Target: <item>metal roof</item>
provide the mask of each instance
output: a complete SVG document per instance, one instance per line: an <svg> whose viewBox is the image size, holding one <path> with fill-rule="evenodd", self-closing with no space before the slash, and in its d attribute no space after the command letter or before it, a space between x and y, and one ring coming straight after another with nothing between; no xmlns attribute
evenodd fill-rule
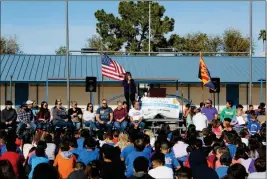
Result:
<svg viewBox="0 0 267 179"><path fill-rule="evenodd" d="M198 76L199 56L168 56L109 56L114 60L115 60L124 67L126 71L130 71L134 78L151 78L155 79L170 78L174 78L181 79L178 81L185 83L199 83ZM47 77L57 77L62 78L66 77L66 56L62 55L1 55L0 64L1 62L1 82L9 82L12 74L12 82L30 82L34 83L39 82L46 82ZM203 57L206 63L212 77L220 77L222 83L249 83L249 57L236 57L216 56L214 57ZM96 76L99 82L101 79L101 56L81 55L70 55L70 72L71 78L79 78L89 76ZM265 57L253 57L253 83L259 83L258 79L265 78ZM104 82L115 82L105 78L104 78Z"/></svg>

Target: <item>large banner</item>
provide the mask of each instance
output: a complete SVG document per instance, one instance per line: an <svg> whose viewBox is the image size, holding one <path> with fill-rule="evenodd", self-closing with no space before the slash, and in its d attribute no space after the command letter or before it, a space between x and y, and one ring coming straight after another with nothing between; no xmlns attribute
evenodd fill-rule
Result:
<svg viewBox="0 0 267 179"><path fill-rule="evenodd" d="M144 115L144 119L149 119L153 118L158 114L159 114L166 118L175 118L177 119L179 115L179 103L177 99L175 98L156 98L144 97L141 99L142 103L142 110Z"/></svg>

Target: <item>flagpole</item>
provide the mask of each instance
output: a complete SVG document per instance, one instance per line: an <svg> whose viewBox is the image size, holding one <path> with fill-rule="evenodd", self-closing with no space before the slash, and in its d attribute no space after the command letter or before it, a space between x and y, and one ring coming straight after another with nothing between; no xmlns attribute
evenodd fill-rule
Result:
<svg viewBox="0 0 267 179"><path fill-rule="evenodd" d="M104 99L104 85L103 78L104 78L102 74L102 91L101 89L102 93L102 99Z"/></svg>
<svg viewBox="0 0 267 179"><path fill-rule="evenodd" d="M202 83L202 101L200 102L204 102L204 85L202 81L201 85ZM200 58L202 58L202 52L200 52Z"/></svg>

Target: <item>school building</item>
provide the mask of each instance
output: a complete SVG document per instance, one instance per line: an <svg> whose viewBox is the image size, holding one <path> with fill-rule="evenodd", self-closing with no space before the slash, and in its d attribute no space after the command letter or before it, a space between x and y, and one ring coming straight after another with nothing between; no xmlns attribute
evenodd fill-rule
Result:
<svg viewBox="0 0 267 179"><path fill-rule="evenodd" d="M54 106L55 99L62 99L64 105L66 105L66 56L62 55L1 55L0 87L1 91L0 100L2 110L6 100L12 100L16 107L29 99L34 100L39 104L43 101L48 101L50 107ZM172 95L177 95L177 89L176 84L178 79L178 96L184 98L183 103L192 100L193 104L197 105L207 98L214 99L213 93L212 95L205 86L202 94L202 86L198 78L199 56L109 56L114 60L124 67L125 71L130 71L138 86L138 90L141 94L148 85L155 87L166 88L167 94ZM70 100L75 100L81 108L85 108L88 102L92 102L97 107L103 97L109 101L109 105L115 107L118 100L124 101L123 92L123 88L121 82L104 78L102 87L101 62L101 56L97 55L70 55ZM221 110L225 105L227 99L231 100L236 104L241 104L246 107L249 100L249 57L234 57L218 56L208 57L203 57L212 77L221 77L220 93L215 95L215 106ZM266 68L264 57L253 57L252 96L252 101L253 105L258 106L260 102L265 102L266 88L265 78ZM98 81L97 92L92 94L85 92L85 76L96 76Z"/></svg>

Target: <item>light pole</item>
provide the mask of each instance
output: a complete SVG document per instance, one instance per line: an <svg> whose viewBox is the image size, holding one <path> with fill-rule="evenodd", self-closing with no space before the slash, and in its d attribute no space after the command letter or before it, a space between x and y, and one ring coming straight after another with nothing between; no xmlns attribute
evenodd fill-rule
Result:
<svg viewBox="0 0 267 179"><path fill-rule="evenodd" d="M267 101L267 44L265 41L265 55L266 63L265 61L266 65L266 67L265 74L266 76L265 83L266 81L265 86L266 93L265 96L266 99L265 104ZM267 0L265 0L265 32L267 32ZM265 112L266 118L266 122L267 120L267 112ZM267 128L266 129L267 131Z"/></svg>
<svg viewBox="0 0 267 179"><path fill-rule="evenodd" d="M70 78L69 63L69 28L68 13L68 0L66 0L66 65L67 69L66 67L67 83L67 105L69 109L70 107Z"/></svg>
<svg viewBox="0 0 267 179"><path fill-rule="evenodd" d="M150 57L151 47L151 1L149 1L149 55Z"/></svg>
<svg viewBox="0 0 267 179"><path fill-rule="evenodd" d="M250 0L250 51L249 66L250 70L249 68L250 73L249 71L250 74L249 81L249 104L252 104L252 0Z"/></svg>

